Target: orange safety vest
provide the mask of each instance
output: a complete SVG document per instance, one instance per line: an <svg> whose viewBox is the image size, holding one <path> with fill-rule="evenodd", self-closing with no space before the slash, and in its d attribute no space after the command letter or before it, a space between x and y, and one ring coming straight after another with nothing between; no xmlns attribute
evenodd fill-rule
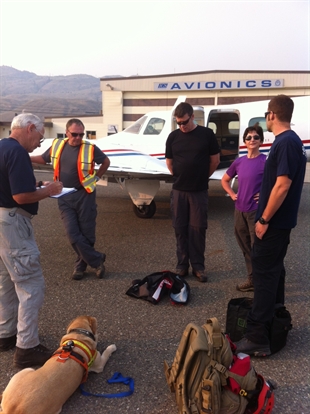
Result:
<svg viewBox="0 0 310 414"><path fill-rule="evenodd" d="M78 156L77 163L77 169L80 183L85 189L88 193L92 193L95 190L96 184L94 165L94 145L84 140L82 140ZM54 139L51 149L51 159L52 165L54 169L54 181L59 180L59 173L60 157L63 149L69 138L63 139Z"/></svg>

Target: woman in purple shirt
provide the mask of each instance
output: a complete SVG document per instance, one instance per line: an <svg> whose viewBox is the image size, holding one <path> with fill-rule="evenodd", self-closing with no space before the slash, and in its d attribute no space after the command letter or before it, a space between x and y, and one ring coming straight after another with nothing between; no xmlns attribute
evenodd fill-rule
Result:
<svg viewBox="0 0 310 414"><path fill-rule="evenodd" d="M266 159L265 155L260 153L259 148L264 139L263 131L260 126L252 126L245 129L243 140L247 148L247 155L236 159L231 165L224 175L221 182L224 189L235 203L234 222L234 230L235 236L244 256L247 272L247 278L245 282L241 283L236 286L237 290L245 292L254 290L252 278L251 250L254 240L255 217L258 204L259 193ZM231 180L238 175L238 191L236 194L230 184Z"/></svg>

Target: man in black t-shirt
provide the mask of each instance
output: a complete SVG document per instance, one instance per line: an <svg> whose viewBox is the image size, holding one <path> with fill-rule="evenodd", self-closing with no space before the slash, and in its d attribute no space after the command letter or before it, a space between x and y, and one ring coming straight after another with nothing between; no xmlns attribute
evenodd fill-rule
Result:
<svg viewBox="0 0 310 414"><path fill-rule="evenodd" d="M207 224L208 190L208 180L219 164L220 160L219 156L220 150L215 135L211 129L197 125L194 121L193 109L190 104L183 102L176 107L174 114L179 128L169 134L166 144L166 164L174 179L171 196L172 223L175 231L177 246L177 260L176 273L183 277L188 274L189 265L191 265L193 274L202 282L207 282L204 262L205 240Z"/></svg>

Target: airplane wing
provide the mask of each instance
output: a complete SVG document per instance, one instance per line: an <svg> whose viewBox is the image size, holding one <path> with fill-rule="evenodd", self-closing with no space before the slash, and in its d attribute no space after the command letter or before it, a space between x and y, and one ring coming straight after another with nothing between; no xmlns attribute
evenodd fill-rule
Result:
<svg viewBox="0 0 310 414"><path fill-rule="evenodd" d="M143 179L165 181L171 181L172 177L166 165L165 161L144 153L138 151L131 148L124 148L113 143L113 146L107 145L107 148L103 148L102 151L110 158L110 165L104 176L108 178L127 178ZM43 164L32 163L35 170L48 171L52 170L52 164L41 165ZM29 155L37 155L43 153L42 148L36 150ZM95 169L99 169L99 166L95 164Z"/></svg>
<svg viewBox="0 0 310 414"><path fill-rule="evenodd" d="M150 179L154 179L162 181L171 180L172 177L166 165L165 161L156 158L150 155L128 148L115 147L115 144L113 149L103 149L103 152L110 158L110 165L105 175L106 177L129 178Z"/></svg>
<svg viewBox="0 0 310 414"><path fill-rule="evenodd" d="M221 180L223 176L226 172L227 169L219 169L215 171L210 177L211 180Z"/></svg>

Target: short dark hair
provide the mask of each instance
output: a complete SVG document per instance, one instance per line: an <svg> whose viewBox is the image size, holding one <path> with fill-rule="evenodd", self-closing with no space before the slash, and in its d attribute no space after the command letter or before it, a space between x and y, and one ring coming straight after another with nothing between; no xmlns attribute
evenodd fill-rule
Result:
<svg viewBox="0 0 310 414"><path fill-rule="evenodd" d="M268 110L274 112L277 116L278 120L281 122L291 122L291 120L294 108L294 103L292 99L288 96L281 94L271 99L268 105Z"/></svg>
<svg viewBox="0 0 310 414"><path fill-rule="evenodd" d="M72 124L76 124L83 127L85 130L85 127L82 121L78 119L73 118L73 119L68 120L67 124L66 125L66 130L70 129L69 128Z"/></svg>
<svg viewBox="0 0 310 414"><path fill-rule="evenodd" d="M190 104L185 102L181 102L175 109L174 114L175 117L180 118L184 117L187 113L190 117L193 115L193 108Z"/></svg>
<svg viewBox="0 0 310 414"><path fill-rule="evenodd" d="M263 129L257 124L255 124L255 125L247 127L244 132L243 137L243 142L245 142L245 138L246 138L249 132L251 132L256 131L260 138L261 143L262 142L264 141L264 136Z"/></svg>

